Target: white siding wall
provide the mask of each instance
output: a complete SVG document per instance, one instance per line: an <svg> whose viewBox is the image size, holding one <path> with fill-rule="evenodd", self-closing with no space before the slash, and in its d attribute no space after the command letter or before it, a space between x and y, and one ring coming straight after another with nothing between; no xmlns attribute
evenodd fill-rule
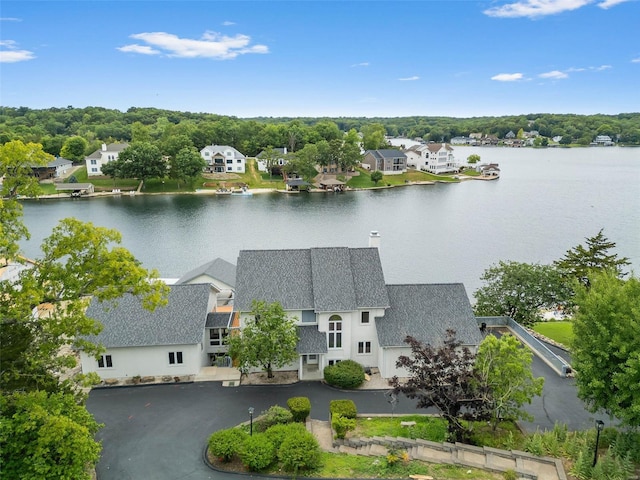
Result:
<svg viewBox="0 0 640 480"><path fill-rule="evenodd" d="M407 377L407 372L403 369L399 369L395 367L396 362L401 355L410 356L412 350L408 347L396 347L394 348L380 348L380 360L379 365L380 373L383 378L390 378L396 375L399 377Z"/></svg>
<svg viewBox="0 0 640 480"><path fill-rule="evenodd" d="M81 352L82 373L96 372L102 378L120 378L138 376L171 376L194 375L198 373L200 368L208 364L206 353L200 344L193 345L181 345L117 348L107 349L103 355L111 355L113 368L99 368L97 360ZM169 365L169 352L177 352L182 351L183 357L183 365Z"/></svg>

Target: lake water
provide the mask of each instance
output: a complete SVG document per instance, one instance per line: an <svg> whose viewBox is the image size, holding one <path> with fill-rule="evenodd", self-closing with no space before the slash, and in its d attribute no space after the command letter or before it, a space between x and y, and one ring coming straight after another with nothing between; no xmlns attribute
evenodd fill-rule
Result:
<svg viewBox="0 0 640 480"><path fill-rule="evenodd" d="M378 230L381 236L381 256L387 283L436 283L463 282L470 296L481 284L480 277L485 269L501 260L549 263L603 228L606 236L617 244L616 254L630 258L635 273L640 272L640 148L524 149L466 147L455 149L456 158L463 159L477 152L483 161L500 163L501 179L494 181L467 181L462 183L404 187L372 191L287 195L278 193L252 196L178 195L131 196L25 201L25 221L33 237L23 244L25 255L37 259L40 243L60 219L71 216L102 226L118 229L123 234L123 244L148 268L156 268L163 277L176 277L219 256L235 264L241 249L279 249L324 246L367 246L369 231Z"/></svg>

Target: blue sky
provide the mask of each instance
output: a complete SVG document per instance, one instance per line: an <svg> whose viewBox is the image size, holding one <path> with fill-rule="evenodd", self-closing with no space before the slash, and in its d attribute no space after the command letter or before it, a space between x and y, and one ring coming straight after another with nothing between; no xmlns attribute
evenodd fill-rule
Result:
<svg viewBox="0 0 640 480"><path fill-rule="evenodd" d="M31 108L100 106L123 110L135 106L239 116L382 116L437 115L463 117L536 113L615 113L640 111L640 0L358 1L71 1L2 1L0 8L0 105Z"/></svg>

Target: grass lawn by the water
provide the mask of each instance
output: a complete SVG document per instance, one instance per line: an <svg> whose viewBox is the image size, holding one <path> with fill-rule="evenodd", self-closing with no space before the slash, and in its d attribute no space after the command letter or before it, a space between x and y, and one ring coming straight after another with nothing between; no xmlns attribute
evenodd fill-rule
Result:
<svg viewBox="0 0 640 480"><path fill-rule="evenodd" d="M547 322L541 322L537 323L533 326L533 330L567 347L570 347L573 340L572 322L568 321L551 321Z"/></svg>

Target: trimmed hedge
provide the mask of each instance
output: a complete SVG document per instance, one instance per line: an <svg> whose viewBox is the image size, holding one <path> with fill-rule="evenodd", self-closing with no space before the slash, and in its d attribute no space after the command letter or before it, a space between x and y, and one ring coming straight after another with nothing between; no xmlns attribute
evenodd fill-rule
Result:
<svg viewBox="0 0 640 480"><path fill-rule="evenodd" d="M365 372L363 366L352 360L344 360L332 365L326 366L323 371L325 381L329 384L341 388L357 388L365 381Z"/></svg>
<svg viewBox="0 0 640 480"><path fill-rule="evenodd" d="M311 409L311 405L310 401L308 397L292 397L287 400L287 405L291 412L293 416L293 422L305 422L307 418L310 414Z"/></svg>
<svg viewBox="0 0 640 480"><path fill-rule="evenodd" d="M278 453L278 457L285 471L296 472L302 470L312 470L319 467L321 460L321 453L319 445L314 435L305 430L297 432L287 436L280 447Z"/></svg>
<svg viewBox="0 0 640 480"><path fill-rule="evenodd" d="M214 432L210 437L208 443L209 452L213 455L227 462L231 461L235 454L239 452L244 441L248 436L248 434L239 428L230 428Z"/></svg>
<svg viewBox="0 0 640 480"><path fill-rule="evenodd" d="M276 449L279 449L284 440L289 436L299 434L307 431L305 426L299 423L292 423L286 424L275 425L267 429L264 433L274 445Z"/></svg>
<svg viewBox="0 0 640 480"><path fill-rule="evenodd" d="M254 423L255 430L259 432L263 432L273 425L289 423L293 421L293 414L287 409L278 405L275 405L270 407L267 411L262 412L260 416Z"/></svg>
<svg viewBox="0 0 640 480"><path fill-rule="evenodd" d="M244 465L253 471L259 471L263 470L272 464L276 459L276 449L274 445L267 435L259 433L245 438L243 443L240 457Z"/></svg>
<svg viewBox="0 0 640 480"><path fill-rule="evenodd" d="M341 439L345 438L347 432L355 429L356 425L356 419L350 418L345 417L339 414L332 415L331 425L333 429L336 433L337 438Z"/></svg>
<svg viewBox="0 0 640 480"><path fill-rule="evenodd" d="M338 415L350 419L355 419L357 416L357 409L355 403L351 400L345 399L343 400L331 400L329 406L331 417Z"/></svg>

